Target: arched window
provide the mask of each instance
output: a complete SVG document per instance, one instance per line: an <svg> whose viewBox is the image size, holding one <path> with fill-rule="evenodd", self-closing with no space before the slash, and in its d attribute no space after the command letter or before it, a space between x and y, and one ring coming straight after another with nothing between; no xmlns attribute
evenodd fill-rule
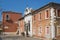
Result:
<svg viewBox="0 0 60 40"><path fill-rule="evenodd" d="M6 16L6 20L9 20L10 19L8 13Z"/></svg>

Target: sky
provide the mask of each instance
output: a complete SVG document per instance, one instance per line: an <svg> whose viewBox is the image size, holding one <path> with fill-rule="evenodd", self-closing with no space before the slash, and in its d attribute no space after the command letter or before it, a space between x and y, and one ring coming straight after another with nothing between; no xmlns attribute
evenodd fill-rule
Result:
<svg viewBox="0 0 60 40"><path fill-rule="evenodd" d="M49 2L53 2L60 3L60 0L0 0L0 16L0 20L2 20L2 14L1 13L4 11L8 11L19 12L23 14L24 14L24 12L28 4L28 7L33 9L34 10L39 8L49 3Z"/></svg>

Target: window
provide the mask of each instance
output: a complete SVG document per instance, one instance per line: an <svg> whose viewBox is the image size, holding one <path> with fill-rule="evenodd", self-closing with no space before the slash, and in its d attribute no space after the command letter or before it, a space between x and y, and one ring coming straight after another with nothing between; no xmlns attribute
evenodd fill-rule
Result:
<svg viewBox="0 0 60 40"><path fill-rule="evenodd" d="M40 34L42 32L42 28L40 26Z"/></svg>
<svg viewBox="0 0 60 40"><path fill-rule="evenodd" d="M26 26L27 26L25 21L24 24L24 29L26 32ZM20 25L21 25L21 24L20 23Z"/></svg>
<svg viewBox="0 0 60 40"><path fill-rule="evenodd" d="M3 27L6 29L8 29L8 26Z"/></svg>
<svg viewBox="0 0 60 40"><path fill-rule="evenodd" d="M49 34L49 27L47 27L47 34Z"/></svg>
<svg viewBox="0 0 60 40"><path fill-rule="evenodd" d="M33 15L33 24L35 24L35 15Z"/></svg>
<svg viewBox="0 0 60 40"><path fill-rule="evenodd" d="M60 35L60 26L57 26L57 35Z"/></svg>
<svg viewBox="0 0 60 40"><path fill-rule="evenodd" d="M6 15L6 20L9 20L9 15Z"/></svg>
<svg viewBox="0 0 60 40"><path fill-rule="evenodd" d="M42 27L38 28L40 29L39 32L42 33Z"/></svg>
<svg viewBox="0 0 60 40"><path fill-rule="evenodd" d="M50 30L50 28L48 27L46 27L46 34L49 34Z"/></svg>
<svg viewBox="0 0 60 40"><path fill-rule="evenodd" d="M49 16L48 11L49 10L46 10L45 15L45 19L48 19Z"/></svg>
<svg viewBox="0 0 60 40"><path fill-rule="evenodd" d="M33 27L33 35L36 35L36 27Z"/></svg>
<svg viewBox="0 0 60 40"><path fill-rule="evenodd" d="M60 17L60 10L58 10L58 12L57 16Z"/></svg>
<svg viewBox="0 0 60 40"><path fill-rule="evenodd" d="M35 14L34 16L34 21L35 19Z"/></svg>
<svg viewBox="0 0 60 40"><path fill-rule="evenodd" d="M41 12L40 14L40 20L41 18Z"/></svg>
<svg viewBox="0 0 60 40"><path fill-rule="evenodd" d="M39 20L41 20L41 12L39 15Z"/></svg>
<svg viewBox="0 0 60 40"><path fill-rule="evenodd" d="M56 15L56 9L54 11L55 13L55 17Z"/></svg>
<svg viewBox="0 0 60 40"><path fill-rule="evenodd" d="M42 32L42 27L38 27L38 33L41 34Z"/></svg>

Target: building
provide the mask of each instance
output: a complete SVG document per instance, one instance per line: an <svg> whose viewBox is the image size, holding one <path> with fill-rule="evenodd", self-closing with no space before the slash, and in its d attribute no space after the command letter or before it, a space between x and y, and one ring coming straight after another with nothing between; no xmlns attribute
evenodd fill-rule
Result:
<svg viewBox="0 0 60 40"><path fill-rule="evenodd" d="M17 23L18 19L22 17L22 14L20 13L9 11L3 11L2 14L2 18L3 30L3 34L7 34L8 36L8 34L15 35L19 35L18 33L19 29L18 31L19 24Z"/></svg>
<svg viewBox="0 0 60 40"><path fill-rule="evenodd" d="M32 35L35 37L44 38L53 39L58 36L60 36L60 4L51 2L52 3L49 3L46 5L36 10L32 13L32 33L33 31Z"/></svg>
<svg viewBox="0 0 60 40"><path fill-rule="evenodd" d="M19 24L19 33L20 37L22 34L24 37L24 17L22 17L18 20Z"/></svg>
<svg viewBox="0 0 60 40"><path fill-rule="evenodd" d="M2 21L0 21L0 34L2 34L3 29L2 28L3 24L2 26Z"/></svg>
<svg viewBox="0 0 60 40"><path fill-rule="evenodd" d="M25 34L25 36L31 36L32 38L32 8L28 8L28 6L25 10L24 15L20 20L19 18L19 24L21 28L20 27L20 32L22 28L23 29L25 30L23 31ZM19 33L21 34L23 32ZM23 22L24 22L24 23L23 24Z"/></svg>
<svg viewBox="0 0 60 40"><path fill-rule="evenodd" d="M42 7L36 10L32 11L32 9L28 8L27 7L24 13L24 16L22 20L24 20L24 23L19 23L21 25L20 28L21 26L24 30L25 35L28 36L26 35L33 37L31 36L41 38L52 39L56 38L59 39L56 37L60 36L60 4L52 2L49 3ZM25 24L24 25L23 28L21 24ZM19 19L19 21L20 21L20 20Z"/></svg>
<svg viewBox="0 0 60 40"><path fill-rule="evenodd" d="M42 38L46 38L48 40L48 39L52 39L57 38L57 40L60 36L60 4L52 2L49 3L40 8L36 10L32 10L32 9L27 7L24 13L24 14L23 18L21 13L11 12L10 11L4 12L3 11L2 16L3 20L2 18L3 22L2 20L3 24L3 34L15 34L16 35L17 34L22 35L20 34L25 34L25 36L35 37Z"/></svg>
<svg viewBox="0 0 60 40"><path fill-rule="evenodd" d="M25 28L25 32L24 30L25 34L25 35L30 36L32 36L32 8L29 8L27 7L24 13L25 16L24 16Z"/></svg>

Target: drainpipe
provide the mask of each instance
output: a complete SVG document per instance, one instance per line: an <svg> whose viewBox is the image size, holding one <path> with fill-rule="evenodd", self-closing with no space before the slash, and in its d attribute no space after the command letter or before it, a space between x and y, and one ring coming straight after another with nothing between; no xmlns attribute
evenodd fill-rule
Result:
<svg viewBox="0 0 60 40"><path fill-rule="evenodd" d="M55 11L54 13L54 8L51 8L51 24L50 22L51 26L51 36L53 40L55 37L55 29L54 22L55 18L54 20L55 15L54 17Z"/></svg>

